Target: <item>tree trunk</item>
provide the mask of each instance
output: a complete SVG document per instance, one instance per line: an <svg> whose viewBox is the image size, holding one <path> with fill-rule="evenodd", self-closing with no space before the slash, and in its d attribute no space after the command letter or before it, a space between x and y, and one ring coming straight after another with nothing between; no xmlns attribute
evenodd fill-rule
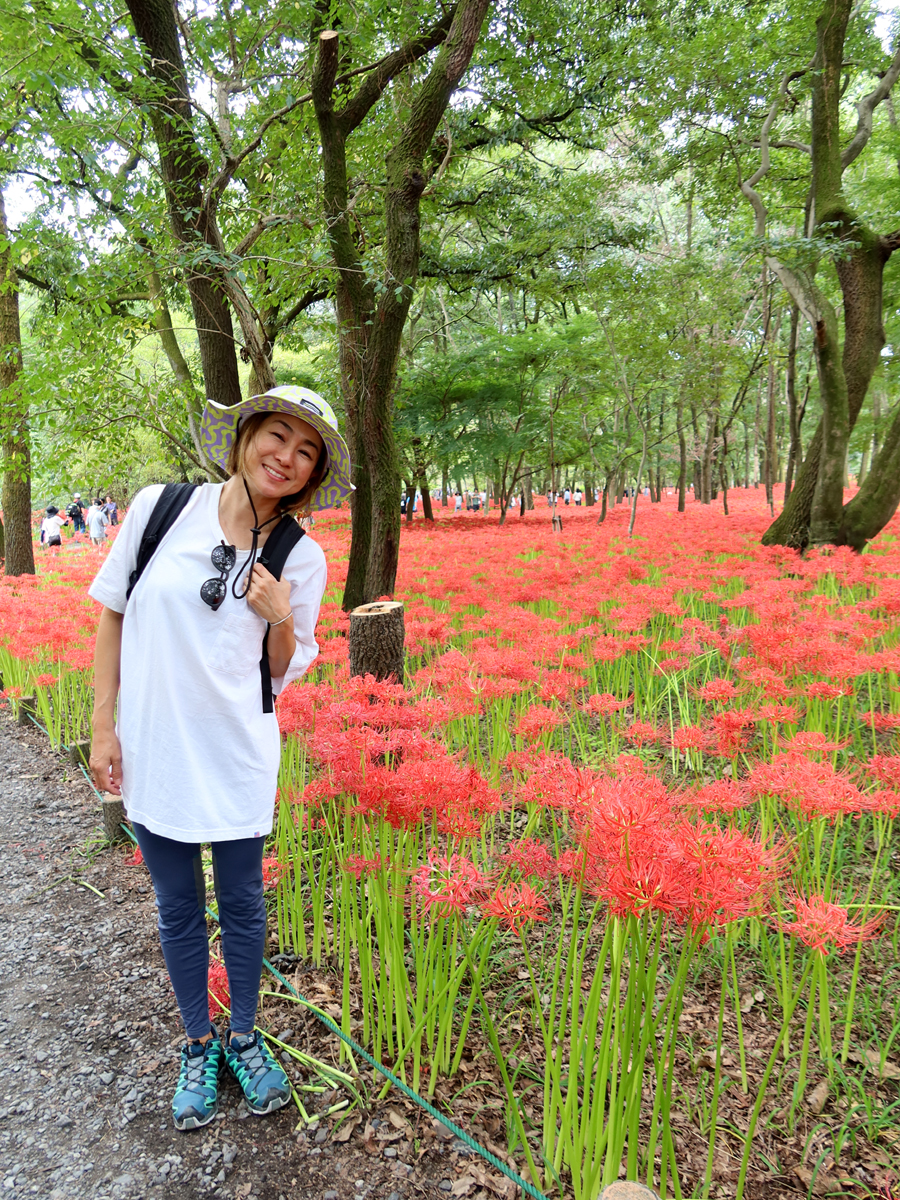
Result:
<svg viewBox="0 0 900 1200"><path fill-rule="evenodd" d="M844 41L852 0L835 0L825 7L817 22L817 44L812 83L811 139L815 228L849 244L835 262L843 299L844 351L839 350L837 313L827 299L811 284L805 286L793 280L792 293L812 323L823 413L784 511L765 533L762 543L792 545L802 549L809 543L832 543L841 537L846 524L843 500L843 472L849 438L863 404L884 343L883 312L883 269L900 238L896 233L884 239L867 228L849 206L842 189L843 161L840 140L840 98L843 86ZM776 264L775 268L785 280L789 275Z"/></svg>
<svg viewBox="0 0 900 1200"><path fill-rule="evenodd" d="M441 507L447 507L448 503L449 479L449 472L445 466L442 471L441 494Z"/></svg>
<svg viewBox="0 0 900 1200"><path fill-rule="evenodd" d="M2 437L2 462L3 476L2 499L4 530L5 575L16 576L35 573L31 523L31 472L28 427L28 406L21 386L22 358L18 280L14 266L8 232L3 194L0 188L0 433Z"/></svg>
<svg viewBox="0 0 900 1200"><path fill-rule="evenodd" d="M400 523L396 500L399 490L399 468L394 433L394 386L401 339L418 274L420 201L428 181L422 164L451 97L470 61L490 0L462 0L431 29L383 58L338 113L333 107L338 61L338 33L322 30L311 86L323 153L325 214L330 245L339 277L338 295L343 290L350 309L347 322L338 320L341 343L348 334L354 344L341 359L356 351L357 360L347 386L353 393L357 472L364 461L369 474L368 498L357 493L344 609L393 593L398 565ZM439 50L427 75L413 92L408 119L386 157L385 216L386 285L377 293L363 266L349 210L345 140L365 119L393 78L435 48ZM364 526L361 509L367 503L370 525Z"/></svg>
<svg viewBox="0 0 900 1200"><path fill-rule="evenodd" d="M785 476L784 501L786 505L792 489L794 471L799 460L800 436L796 387L796 359L799 329L799 306L795 303L791 304L791 318L788 349L786 364L786 387L788 407L789 436L790 440Z"/></svg>
<svg viewBox="0 0 900 1200"><path fill-rule="evenodd" d="M523 492L525 507L527 511L534 511L533 488L533 473L532 468L528 468L525 473L523 479Z"/></svg>
<svg viewBox="0 0 900 1200"><path fill-rule="evenodd" d="M145 72L155 88L154 102L149 106L149 116L159 153L160 167L173 234L186 253L185 281L190 297L199 344L206 395L224 404L237 404L241 398L233 326L221 268L204 266L205 256L197 251L202 245L220 260L224 249L215 222L215 214L202 190L210 169L194 132L192 106L173 5L167 0L126 0L138 38L145 45Z"/></svg>
<svg viewBox="0 0 900 1200"><path fill-rule="evenodd" d="M679 446L679 472L677 485L678 503L677 512L685 512L685 499L687 480L687 448L684 430L683 411L683 399L679 395L676 417L677 434Z"/></svg>
<svg viewBox="0 0 900 1200"><path fill-rule="evenodd" d="M844 507L838 544L847 545L859 551L882 530L900 505L900 406L898 406L881 448L858 492Z"/></svg>
<svg viewBox="0 0 900 1200"><path fill-rule="evenodd" d="M372 675L378 681L390 679L400 684L404 683L404 645L405 635L404 612L402 603L391 601L381 601L358 607L350 613L349 645L350 677Z"/></svg>

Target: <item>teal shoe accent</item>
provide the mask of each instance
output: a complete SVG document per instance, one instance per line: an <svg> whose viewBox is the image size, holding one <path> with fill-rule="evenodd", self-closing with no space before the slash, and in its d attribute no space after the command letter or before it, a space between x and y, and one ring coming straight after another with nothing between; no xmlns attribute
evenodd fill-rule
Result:
<svg viewBox="0 0 900 1200"><path fill-rule="evenodd" d="M217 1031L213 1025L213 1036L205 1043L189 1042L182 1047L179 1077L172 1103L172 1111L175 1128L181 1131L193 1130L207 1125L215 1118L218 1106L218 1079L223 1063L223 1047Z"/></svg>
<svg viewBox="0 0 900 1200"><path fill-rule="evenodd" d="M248 1107L255 1115L264 1115L278 1109L287 1104L291 1096L291 1088L285 1072L272 1055L262 1038L255 1032L249 1035L230 1035L224 1047L225 1062L241 1087Z"/></svg>

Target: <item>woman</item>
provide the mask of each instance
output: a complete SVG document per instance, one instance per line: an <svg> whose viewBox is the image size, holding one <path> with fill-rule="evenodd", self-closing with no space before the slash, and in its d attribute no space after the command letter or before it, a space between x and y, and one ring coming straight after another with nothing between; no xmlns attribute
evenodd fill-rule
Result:
<svg viewBox="0 0 900 1200"><path fill-rule="evenodd" d="M176 1128L187 1131L210 1123L217 1111L217 1079L224 1060L238 1080L251 1112L264 1115L288 1103L290 1090L286 1075L254 1031L266 927L262 872L263 845L271 828L281 742L276 717L263 709L260 683L263 636L274 693L302 674L319 651L313 634L327 576L323 551L306 535L292 548L278 580L255 558L281 516L330 506L350 493L349 455L331 408L318 394L288 385L228 408L208 401L200 430L205 452L231 476L224 484L197 487L126 598L143 533L162 486L145 488L136 498L89 593L103 605L96 641L94 730L90 762L97 788L121 795L154 883L163 951L187 1034L172 1108ZM208 945L200 846L211 842L214 880L232 1007L229 1034L221 1037L208 1018Z"/></svg>
<svg viewBox="0 0 900 1200"><path fill-rule="evenodd" d="M86 514L86 518L89 535L92 543L98 546L106 541L106 529L109 523L109 519L101 500L98 496L92 502Z"/></svg>

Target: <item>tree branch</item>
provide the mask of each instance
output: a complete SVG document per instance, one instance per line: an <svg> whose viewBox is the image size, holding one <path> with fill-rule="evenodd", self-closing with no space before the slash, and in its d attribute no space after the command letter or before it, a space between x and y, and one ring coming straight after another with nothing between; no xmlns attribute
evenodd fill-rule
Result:
<svg viewBox="0 0 900 1200"><path fill-rule="evenodd" d="M844 171L858 156L867 144L872 132L874 110L888 95L900 76L900 47L898 47L890 64L875 89L861 99L857 106L858 118L857 128L852 139L841 155L841 167Z"/></svg>
<svg viewBox="0 0 900 1200"><path fill-rule="evenodd" d="M453 5L445 13L442 18L429 29L406 43L397 50L385 56L374 71L369 74L353 97L336 116L345 136L357 128L371 109L375 105L390 82L407 67L443 43L448 35L458 6ZM336 61L337 49L335 45L334 52ZM320 55L322 50L322 44L320 39Z"/></svg>

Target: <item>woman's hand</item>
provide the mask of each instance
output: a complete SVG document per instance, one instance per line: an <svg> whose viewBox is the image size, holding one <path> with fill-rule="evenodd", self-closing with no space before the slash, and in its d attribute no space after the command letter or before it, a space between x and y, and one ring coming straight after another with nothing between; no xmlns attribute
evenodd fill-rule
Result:
<svg viewBox="0 0 900 1200"><path fill-rule="evenodd" d="M246 598L254 612L272 625L291 614L290 593L290 583L287 579L277 580L262 564L256 563L253 567L250 584ZM290 626L293 622L287 621L283 623Z"/></svg>
<svg viewBox="0 0 900 1200"><path fill-rule="evenodd" d="M92 739L89 766L95 786L100 792L108 792L117 796L121 795L122 777L122 757L121 746L113 728L99 731L95 728Z"/></svg>

